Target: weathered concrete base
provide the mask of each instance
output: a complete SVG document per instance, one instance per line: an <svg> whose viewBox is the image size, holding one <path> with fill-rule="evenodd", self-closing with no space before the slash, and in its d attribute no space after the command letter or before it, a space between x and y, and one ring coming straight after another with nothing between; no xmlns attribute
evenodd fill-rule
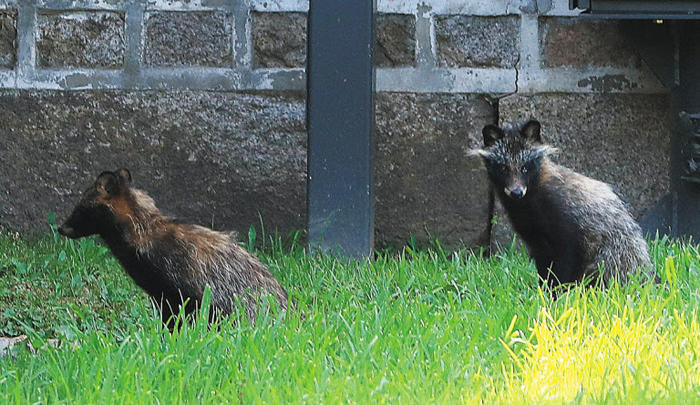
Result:
<svg viewBox="0 0 700 405"><path fill-rule="evenodd" d="M587 176L609 183L627 204L634 217L639 221L669 191L669 143L670 137L668 121L669 99L666 95L584 94L540 94L531 96L512 96L502 99L499 104L499 123L520 123L531 118L538 119L542 124L542 141L561 149L557 162ZM511 242L513 233L502 208L497 208L498 225L494 227L492 241L499 245Z"/></svg>
<svg viewBox="0 0 700 405"><path fill-rule="evenodd" d="M494 107L481 96L454 94L418 94L382 93L377 95L377 147L375 168L376 176L376 238L378 242L394 242L403 243L413 234L419 241L435 238L448 245L473 246L487 244L486 226L488 219L487 184L481 161L477 158L467 156L467 151L480 145L480 131L483 126L494 122Z"/></svg>
<svg viewBox="0 0 700 405"><path fill-rule="evenodd" d="M259 224L262 218L267 229L286 231L306 228L306 149L305 102L302 94L290 93L279 95L201 92L126 92L122 91L84 92L34 92L4 91L0 95L0 137L3 141L0 156L0 224L26 234L48 230L46 218L48 211L56 211L57 221L63 221L77 201L82 190L89 186L100 172L125 167L132 171L135 186L149 192L164 212L198 224L245 232L251 224Z"/></svg>
<svg viewBox="0 0 700 405"><path fill-rule="evenodd" d="M55 210L59 223L67 216L82 192L100 172L125 167L131 170L135 186L149 192L163 211L186 221L245 233L251 224L258 226L262 218L267 231L287 232L306 228L306 152L305 101L302 93L268 94L225 93L190 91L156 92L103 91L99 92L0 91L0 136L4 147L0 152L0 224L26 235L47 231L47 213ZM455 94L378 93L377 97L376 172L376 240L381 244L403 244L412 235L421 240L438 238L447 245L470 246L487 243L486 224L488 220L487 185L479 158L465 156L468 150L480 144L480 128L495 121L494 108L483 96Z"/></svg>

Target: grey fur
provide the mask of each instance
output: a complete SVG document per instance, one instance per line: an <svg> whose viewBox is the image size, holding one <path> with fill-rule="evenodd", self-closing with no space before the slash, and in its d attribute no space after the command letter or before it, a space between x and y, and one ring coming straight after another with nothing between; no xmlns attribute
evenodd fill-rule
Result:
<svg viewBox="0 0 700 405"><path fill-rule="evenodd" d="M641 228L632 217L622 200L616 195L608 184L586 177L567 168L556 164L545 158L543 164L551 174L546 186L547 190L553 194L558 194L557 198L562 204L561 209L565 210L584 231L585 245L585 268L584 277L597 278L600 266L604 266L601 278L603 285L607 286L613 278L623 283L627 282L630 275L643 271L653 270L646 243Z"/></svg>
<svg viewBox="0 0 700 405"><path fill-rule="evenodd" d="M590 277L607 286L613 278L625 283L631 275L642 271L648 276L654 271L640 226L635 222L625 205L608 184L587 177L555 163L550 158L557 150L540 142L540 124L536 121L531 121L518 128L508 125L501 129L494 126L486 126L483 131L485 148L474 151L483 158L491 181L510 218L515 229L528 246L537 266L540 277L553 287L562 282L577 282Z"/></svg>

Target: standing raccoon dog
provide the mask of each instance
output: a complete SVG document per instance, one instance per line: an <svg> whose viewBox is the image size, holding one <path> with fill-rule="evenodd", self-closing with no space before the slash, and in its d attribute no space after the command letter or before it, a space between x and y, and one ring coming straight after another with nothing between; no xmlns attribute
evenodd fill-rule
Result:
<svg viewBox="0 0 700 405"><path fill-rule="evenodd" d="M484 149L474 151L483 158L490 181L505 209L515 230L525 242L535 262L541 281L553 288L562 283L580 282L585 278L607 286L613 278L625 283L631 274L652 269L647 247L640 228L628 212L624 204L608 184L589 178L554 163L548 157L557 150L541 143L540 123L533 120L523 125L521 129L489 125L483 128Z"/></svg>
<svg viewBox="0 0 700 405"><path fill-rule="evenodd" d="M206 286L210 286L212 315L230 315L238 300L244 305L246 314L251 321L256 320L256 313L266 295L274 297L282 311L287 308L287 293L262 263L235 243L229 235L199 226L179 223L161 213L155 205L153 199L143 191L130 187L131 175L125 168L114 172L104 172L98 176L93 186L86 190L70 216L58 230L60 234L74 239L96 234L101 237L135 283L147 292L160 311L163 323L171 329L175 326L171 315L177 314L183 304L186 315L193 313L201 303Z"/></svg>

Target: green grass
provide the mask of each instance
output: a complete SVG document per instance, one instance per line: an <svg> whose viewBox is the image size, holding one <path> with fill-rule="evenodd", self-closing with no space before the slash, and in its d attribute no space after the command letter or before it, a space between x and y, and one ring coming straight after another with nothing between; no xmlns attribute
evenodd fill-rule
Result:
<svg viewBox="0 0 700 405"><path fill-rule="evenodd" d="M36 352L20 348L0 359L0 403L118 403L244 403L387 403L394 404L467 403L700 403L700 278L700 257L697 247L669 240L653 241L651 251L665 284L614 286L608 291L575 287L554 302L537 288L535 269L523 251L516 249L485 259L466 251L447 252L438 244L418 252L409 248L400 253L382 253L372 262L347 261L322 254L307 254L296 243L288 248L277 242L258 253L294 298L297 310L282 319L271 315L255 325L225 323L212 330L202 323L187 324L173 336L163 330L144 293L134 286L107 250L93 240L70 241L52 235L36 241L25 241L6 234L0 237L0 334L8 335L28 334ZM46 342L56 337L61 344L54 348Z"/></svg>

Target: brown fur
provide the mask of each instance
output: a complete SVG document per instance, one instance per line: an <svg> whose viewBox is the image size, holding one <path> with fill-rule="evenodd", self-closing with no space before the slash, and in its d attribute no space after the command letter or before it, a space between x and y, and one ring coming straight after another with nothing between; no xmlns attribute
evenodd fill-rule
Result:
<svg viewBox="0 0 700 405"><path fill-rule="evenodd" d="M200 305L206 286L210 287L212 295L212 307L216 315L229 315L238 301L244 306L247 317L253 322L265 296L271 296L283 311L287 306L287 293L264 265L256 258L239 246L229 235L200 226L180 223L161 213L150 196L140 190L129 187L131 177L128 171L124 169L115 172L106 172L100 175L93 186L86 191L70 217L58 231L62 234L73 239L98 233L135 282L149 294L160 310L163 322L172 327L171 315L177 314L185 300L189 300L184 309L187 314L194 312Z"/></svg>

